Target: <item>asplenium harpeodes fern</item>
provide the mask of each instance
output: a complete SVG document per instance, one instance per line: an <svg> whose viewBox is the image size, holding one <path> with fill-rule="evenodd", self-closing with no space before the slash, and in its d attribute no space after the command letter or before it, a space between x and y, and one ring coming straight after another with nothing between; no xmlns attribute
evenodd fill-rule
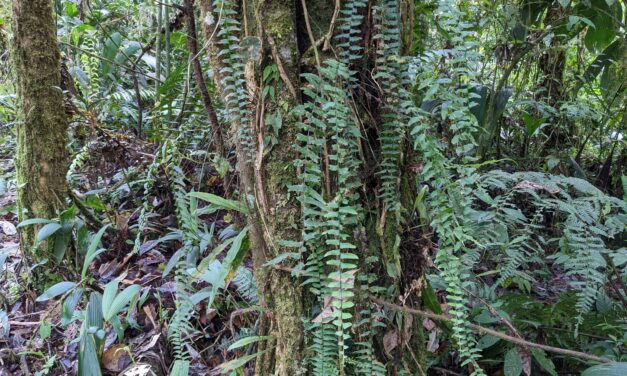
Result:
<svg viewBox="0 0 627 376"><path fill-rule="evenodd" d="M95 31L84 33L83 38L82 48L85 52L80 54L80 61L83 69L89 81L82 85L88 97L92 97L98 94L100 90L101 61L98 58L99 54L98 47L98 40Z"/></svg>
<svg viewBox="0 0 627 376"><path fill-rule="evenodd" d="M445 67L441 66L441 56L429 51L416 60L418 88L425 91L423 100L440 103L435 112L427 113L414 107L413 101L406 99L401 103L401 110L412 128L415 148L420 154L423 164L422 181L432 187L427 199L432 227L437 234L439 247L435 260L445 284L453 327L452 335L464 364L470 363L474 364L474 374L484 374L477 363L479 352L475 345L475 339L468 325L468 294L473 284L471 269L479 254L478 242L473 238L471 213L472 203L472 187L478 179L477 173L469 164L475 145L474 134L476 130L476 122L470 111L471 103L470 86L474 80L474 70L477 56L474 45L468 41L470 24L463 22L465 16L452 1L438 2L438 23L443 32L451 38L454 47L446 51L447 60ZM450 144L453 156L446 150L439 137L432 131L442 124L450 136ZM401 98L411 98L410 93L403 93Z"/></svg>
<svg viewBox="0 0 627 376"><path fill-rule="evenodd" d="M197 235L199 231L198 218L194 213L194 205L188 197L184 174L179 167L181 160L180 156L177 152L167 171L171 181L170 187L174 198L178 224L182 237L182 246L179 250L180 254L175 271L176 292L175 297L175 310L169 324L168 337L172 345L175 358L180 365L189 365L190 356L186 348L186 344L194 330L190 320L194 312L194 305L191 300L193 291L191 275L187 272L190 266L195 266L195 262L199 239Z"/></svg>
<svg viewBox="0 0 627 376"><path fill-rule="evenodd" d="M343 374L353 318L355 274L359 257L355 253L355 246L352 231L359 221L358 194L359 180L356 175L360 163L357 154L360 132L349 105L349 97L341 82L347 82L350 74L346 65L334 60L328 60L319 70L318 75L308 74L302 75L309 84L304 93L309 97L309 101L294 111L304 119L299 124L301 132L297 139L303 143L297 147L302 157L297 163L301 169L301 184L291 188L296 191L303 206L303 233L304 245L307 250L307 259L304 271L306 279L303 283L311 286L311 291L317 296L320 312L313 322L312 329L314 338L312 347L316 355L314 359L314 370L316 374Z"/></svg>
<svg viewBox="0 0 627 376"><path fill-rule="evenodd" d="M242 144L245 157L244 163L252 162L256 147L251 128L251 112L250 108L251 100L246 89L246 84L244 63L241 52L240 37L241 32L238 17L238 4L231 0L214 0L213 5L216 13L214 17L217 21L217 45L220 49L219 57L222 62L220 74L225 95L225 99L229 121L236 127L238 143Z"/></svg>
<svg viewBox="0 0 627 376"><path fill-rule="evenodd" d="M386 206L387 210L394 211L399 202L399 188L401 152L405 130L405 122L400 119L398 108L400 101L400 91L402 80L401 75L403 71L401 62L400 7L399 2L395 0L379 0L374 8L375 28L375 34L373 38L376 44L376 67L373 77L380 91L381 102L380 138L381 160L377 174L380 181L379 196Z"/></svg>
<svg viewBox="0 0 627 376"><path fill-rule="evenodd" d="M358 89L358 83L356 73L352 68L358 64L363 58L363 51L361 33L361 29L364 17L363 12L368 2L364 0L345 1L340 12L339 23L336 36L336 46L339 51L340 61L346 65L349 69L349 78L348 87L351 89Z"/></svg>
<svg viewBox="0 0 627 376"><path fill-rule="evenodd" d="M527 260L542 262L547 257L563 267L571 278L571 284L577 291L578 325L583 319L583 315L590 311L600 292L608 283L610 262L622 275L627 268L623 261L625 249L617 245L611 246L613 240L624 236L627 223L627 204L622 200L606 195L586 181L576 178L530 172L507 173L499 170L484 174L479 183L480 189L485 190L485 194L477 195L477 200L488 206L479 213L484 221L483 226L507 226L509 233L498 238L482 231L480 241L489 242L500 247L505 252L501 266L501 275L496 283L500 283L513 274L513 269ZM534 225L546 216L552 218L550 228ZM525 260L521 259L519 244L525 244ZM512 247L512 239L522 239ZM546 254L553 249L554 253Z"/></svg>

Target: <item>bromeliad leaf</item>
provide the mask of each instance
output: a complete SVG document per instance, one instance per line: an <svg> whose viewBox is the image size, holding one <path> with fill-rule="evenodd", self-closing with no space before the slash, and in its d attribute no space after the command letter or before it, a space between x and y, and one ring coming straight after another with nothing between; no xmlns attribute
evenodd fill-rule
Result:
<svg viewBox="0 0 627 376"><path fill-rule="evenodd" d="M274 339L273 338L272 336L249 336L251 337L246 337L238 340L232 344L228 348L229 351L246 346L252 343Z"/></svg>
<svg viewBox="0 0 627 376"><path fill-rule="evenodd" d="M60 224L56 223L52 222L54 223L49 223L43 226L39 231L37 236L37 240L41 242L42 241L43 241L54 234L63 227Z"/></svg>
<svg viewBox="0 0 627 376"><path fill-rule="evenodd" d="M32 218L23 221L19 223L17 227L19 228L31 225L40 224L46 224L53 223L53 221L48 219L42 218Z"/></svg>
<svg viewBox="0 0 627 376"><path fill-rule="evenodd" d="M105 288L105 295L103 298L103 311L104 319L108 321L112 318L119 313L128 305L135 295L137 295L141 288L139 285L131 285L126 288L118 295L111 301L112 295L111 291L116 292L117 288L117 281L114 286L116 287L114 291L112 287L108 292ZM105 305L105 298L108 299L107 303L112 302Z"/></svg>
<svg viewBox="0 0 627 376"><path fill-rule="evenodd" d="M41 295L35 300L38 302L43 302L65 293L77 285L75 282L63 281L65 282L60 282L54 285L48 289Z"/></svg>
<svg viewBox="0 0 627 376"><path fill-rule="evenodd" d="M237 201L226 199L216 195L210 193L202 192L189 192L188 195L211 203L223 209L229 210L233 210L242 213L247 213L248 211L247 207L242 203Z"/></svg>
<svg viewBox="0 0 627 376"><path fill-rule="evenodd" d="M98 246L104 233L109 226L107 225L102 227L94 237L93 237L86 253L81 274L82 278L84 279L89 266L94 259L100 254L107 249L97 249Z"/></svg>

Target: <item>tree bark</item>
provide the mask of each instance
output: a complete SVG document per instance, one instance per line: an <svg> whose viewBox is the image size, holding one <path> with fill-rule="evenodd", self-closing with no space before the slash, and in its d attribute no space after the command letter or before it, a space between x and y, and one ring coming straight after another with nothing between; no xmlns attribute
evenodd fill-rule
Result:
<svg viewBox="0 0 627 376"><path fill-rule="evenodd" d="M65 177L69 163L67 148L67 127L68 123L64 108L63 94L61 88L61 68L60 55L56 38L56 29L51 0L13 0L13 38L12 53L17 82L18 102L20 121L17 127L17 150L16 161L18 205L18 214L20 221L30 218L54 218L65 208L68 189ZM35 233L37 229L33 226L27 226L21 229L21 246L25 253L38 261L49 257L51 244L43 244L36 249Z"/></svg>
<svg viewBox="0 0 627 376"><path fill-rule="evenodd" d="M284 271L262 266L265 262L283 253L295 251L281 246L280 240L301 241L301 206L295 194L288 191L288 187L300 183L294 161L300 158L296 148L299 130L291 110L301 102L301 72L316 71L316 61L320 58L336 58L336 52L331 49L325 51L323 45L333 40L322 39L328 34L335 12L333 2L314 0L306 1L307 14L300 1L276 0L244 0L238 12L242 32L239 39L249 37L258 38L261 46L261 55L246 64L246 85L251 98L250 108L255 110L250 127L253 131L257 149L253 163L246 163L242 145L236 140L240 193L248 201L254 196L254 205L247 219L250 230L255 275L261 291L266 312L262 315L258 335L273 335L276 343L260 342L256 351L269 350L256 359L255 375L298 375L304 372L303 358L306 351L305 335L302 321L313 317L311 302L299 286L302 281ZM220 31L215 28L221 10L212 8L212 0L200 0L204 35L218 90L223 98L230 94L223 83L223 72L229 72L221 58L221 51L216 41ZM404 222L391 217L383 224L377 220L381 213L377 210L372 212L372 221L366 228L370 251L381 259L393 247L398 235L405 231ZM262 98L263 85L269 84L261 78L265 68L273 66L279 73L282 88L276 91L275 98ZM265 123L265 116L276 113L282 114L282 125L276 137L277 142L265 150L261 146L271 130ZM377 145L380 138L365 109L358 106L356 111L372 129L365 130L363 145ZM402 332L414 332L411 343L418 359L423 360L420 340L421 326L416 319L415 327ZM370 76L373 62L365 54L363 66L352 68L360 71L359 77ZM376 152L366 158L373 164L362 167L369 174L376 169ZM368 198L376 197L376 183L364 182ZM410 183L403 185L401 197L412 196L413 189ZM371 17L364 17L363 29L365 33L372 32ZM403 181L412 181L407 170L402 168ZM398 275L396 280L381 279L399 286L402 279ZM396 355L400 364L404 359L401 348ZM366 92L360 93L359 100L368 101ZM243 124L231 124L236 130ZM403 38L407 44L411 44L410 38ZM370 174L363 180L375 179ZM364 88L373 84L362 82ZM305 27L307 15L310 25ZM411 16L403 20L411 23ZM404 2L406 9L413 9ZM413 16L413 10L405 13ZM284 262L281 266L291 267ZM362 41L368 50L367 42Z"/></svg>
<svg viewBox="0 0 627 376"><path fill-rule="evenodd" d="M247 221L249 225L255 276L261 291L264 308L259 328L259 335L272 335L275 339L274 343L260 343L259 351L268 350L257 359L255 374L287 376L301 373L304 345L302 290L289 274L263 266L265 262L288 250L278 245L279 240L300 240L298 224L300 216L300 206L294 195L288 194L288 186L297 183L297 177L293 162L298 157L293 147L297 132L295 120L285 120L278 136L279 141L267 158L256 156L256 160L248 162L242 144L236 140L241 195L250 203L250 198L255 197ZM266 48L260 61L247 63L246 85L252 96L259 100L260 92L259 78L265 66L275 63L267 49L269 39L281 48L281 64L291 82L297 84L299 75L299 60L296 36L295 11L293 2L282 0L259 1L251 0L244 3L247 10L257 9L259 18L269 20L262 25L256 21L257 16L253 13L244 14L246 20L241 22L243 36L253 32ZM213 66L218 89L224 99L230 92L222 83L221 71L225 66L220 58L216 38L215 23L210 24L205 21L212 16L215 21L220 18L219 9L214 10L210 0L200 0L203 23L203 28L208 54ZM250 107L255 110L250 126L253 130L263 126L263 112L277 110L276 105L251 102ZM299 102L288 92L277 93L278 100L286 100L289 110ZM231 124L236 130L243 124ZM255 138L260 133L255 131Z"/></svg>

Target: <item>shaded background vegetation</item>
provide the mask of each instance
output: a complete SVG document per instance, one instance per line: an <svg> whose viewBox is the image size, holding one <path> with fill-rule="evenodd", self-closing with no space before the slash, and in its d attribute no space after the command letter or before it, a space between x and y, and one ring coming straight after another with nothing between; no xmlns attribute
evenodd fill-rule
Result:
<svg viewBox="0 0 627 376"><path fill-rule="evenodd" d="M626 191L627 55L624 0L543 1L295 1L226 1L54 0L51 4L60 56L60 72L70 163L67 171L55 171L69 184L63 207L47 219L18 212L15 161L18 128L25 122L9 49L16 47L11 4L3 0L0 7L0 202L0 374L161 374L437 374L577 374L600 362L612 361L617 373L624 372L627 306ZM551 352L533 344L573 350L578 353ZM498 330L505 338L478 330L470 325ZM36 147L52 137L22 141ZM424 312L447 316L444 320L425 317Z"/></svg>

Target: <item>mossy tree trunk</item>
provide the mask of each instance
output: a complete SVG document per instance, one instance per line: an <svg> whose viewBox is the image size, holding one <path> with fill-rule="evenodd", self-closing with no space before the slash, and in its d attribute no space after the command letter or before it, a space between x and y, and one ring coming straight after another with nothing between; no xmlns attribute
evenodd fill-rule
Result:
<svg viewBox="0 0 627 376"><path fill-rule="evenodd" d="M250 126L257 149L253 163L247 163L244 148L237 137L232 138L237 150L240 193L249 203L253 197L254 207L248 218L255 273L262 295L262 304L266 310L261 317L258 335L273 335L275 342L259 342L257 351L269 350L257 358L255 375L296 375L306 373L304 361L309 351L302 321L311 321L313 301L300 285L303 281L287 272L293 265L283 261L280 268L264 267L267 261L295 249L282 247L280 241L302 241L301 205L289 187L300 183L294 161L300 158L297 148L298 121L291 111L303 101L301 73L317 71L317 60L337 58L337 47L333 46L333 39L323 39L337 24L336 2L324 0L306 0L307 13L301 1L275 0L244 0L239 6L237 13L241 30L240 41L246 39L246 46L259 45L260 52L246 62L246 85L251 102L249 107L253 113ZM370 107L377 100L367 99L377 94L368 91L373 85L371 75L374 63L374 52L367 42L372 40L372 35L366 35L361 42L364 51L363 66L353 67L363 79L355 112L364 122L363 149L368 151L361 170L352 172L363 176L363 207L370 212L364 225L369 250L377 259L418 262L416 257L402 257L399 253L399 240L410 224L387 210L377 199L378 182L375 173L381 153L379 144L377 104ZM218 40L221 31L215 29L218 19L223 16L210 0L199 0L203 30L220 97L226 98L232 89L224 86L223 72L229 72ZM398 347L394 354L399 370L418 359L422 362L423 346L420 322L412 323L399 317L393 320L413 327L397 329L402 333L416 333L404 345ZM410 155L404 151L405 156L399 164L399 181L403 182L398 196L402 197L400 216L408 215L413 202L413 178L406 167L410 162ZM383 266L377 271L381 276L379 283L398 286L393 289L395 294L404 293L414 279L423 280L421 275L387 277ZM403 43L410 44L413 9L410 2L403 1ZM364 15L363 34L373 33L372 16ZM414 346L412 360L406 359L406 346ZM278 117L282 120L278 129L267 123ZM243 125L236 122L230 134L235 135ZM274 88L274 95L262 95L269 85ZM309 31L306 25L306 12L310 24ZM274 72L264 78L266 69ZM364 12L372 12L371 7L364 7ZM319 42L313 49L311 39ZM423 269L412 267L419 275ZM403 149L411 149L401 141ZM269 145L265 140L275 138ZM367 300L358 304L372 304ZM412 373L416 366L409 365Z"/></svg>
<svg viewBox="0 0 627 376"><path fill-rule="evenodd" d="M20 121L17 127L17 146L16 165L18 193L18 214L20 221L30 218L54 218L65 207L68 189L65 177L68 168L67 137L66 131L68 123L64 109L63 94L61 88L61 75L60 54L57 43L55 21L53 15L53 5L51 0L13 0L13 33L12 54L17 83L18 104ZM21 245L25 253L38 261L50 257L50 245L43 244L36 250L36 227L27 225L21 231Z"/></svg>

